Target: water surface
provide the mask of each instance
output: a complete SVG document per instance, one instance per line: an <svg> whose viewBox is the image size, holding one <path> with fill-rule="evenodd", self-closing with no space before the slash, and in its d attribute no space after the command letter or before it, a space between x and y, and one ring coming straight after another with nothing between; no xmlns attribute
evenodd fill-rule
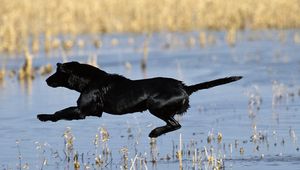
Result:
<svg viewBox="0 0 300 170"><path fill-rule="evenodd" d="M191 107L183 117L177 117L182 125L181 129L159 137L154 144L147 136L152 129L165 123L146 112L117 116L105 114L100 118L90 117L84 120L75 121L41 122L36 119L37 113L52 113L56 111L76 104L79 93L62 88L53 89L47 86L45 82L46 77L38 75L32 82L21 82L14 78L6 77L0 87L0 146L1 150L0 159L0 165L2 169L17 169L21 168L38 169L74 169L73 158L68 163L65 153L64 133L69 126L75 138L74 143L74 148L70 153L78 153L81 169L88 168L97 168L95 164L95 158L99 153L104 160L103 146L108 147L110 152L109 159L98 168L108 169L126 169L131 167L131 160L136 163L135 169L154 169L179 169L179 161L176 157L176 153L179 147L179 137L181 133L183 145L183 169L210 169L214 166L208 161L209 157L221 159L226 169L299 169L300 159L298 138L300 129L299 101L300 89L300 44L293 42L293 35L298 31L284 31L285 39L281 40L277 31L268 31L264 32L245 32L239 33L236 45L230 48L224 40L225 34L221 32L210 32L216 38L215 43L202 48L198 43L188 43L191 36L197 40L197 33L177 33L155 34L149 40L148 58L146 70L141 69L140 64L143 54L143 46L146 35L106 35L102 37L103 45L100 49L94 48L91 44L82 49L76 48L65 54L62 49L54 51L47 55L41 52L35 55L33 63L36 67L49 63L53 65L64 60L61 56L65 55L68 61L76 60L85 62L90 56L97 55L97 62L100 68L108 72L121 74L132 79L150 78L158 76L175 78L183 81L188 85L232 75L240 75L245 78L237 82L194 93L190 99ZM9 56L2 54L0 61L6 64L7 70L15 70L22 65L23 60L20 56L13 59ZM109 132L109 139L106 144L100 143L98 149L94 143L95 136L99 132L98 127L103 127ZM110 42L113 38L118 39L119 45L113 46ZM223 135L219 144L217 138L219 132ZM133 44L128 43L129 37L135 40ZM196 151L198 155L197 160L192 161ZM128 155L128 161L124 160L124 155ZM210 137L213 139L210 143L206 140ZM207 149L208 155L199 157L204 154ZM87 37L82 37L89 42Z"/></svg>

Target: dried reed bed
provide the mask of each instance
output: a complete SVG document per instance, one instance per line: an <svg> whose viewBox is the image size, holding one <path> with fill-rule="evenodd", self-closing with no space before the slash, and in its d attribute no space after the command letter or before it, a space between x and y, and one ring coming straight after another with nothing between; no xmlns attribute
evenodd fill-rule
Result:
<svg viewBox="0 0 300 170"><path fill-rule="evenodd" d="M74 36L85 33L94 34L112 32L144 32L167 31L187 31L201 29L220 29L233 30L242 29L246 27L253 29L278 28L300 28L300 1L296 0L229 0L225 1L221 0L158 0L85 0L80 1L64 0L42 0L38 1L32 0L21 1L15 0L0 0L1 4L0 9L0 52L21 52L29 45L38 49L40 44L47 50L51 49L53 37L61 34Z"/></svg>

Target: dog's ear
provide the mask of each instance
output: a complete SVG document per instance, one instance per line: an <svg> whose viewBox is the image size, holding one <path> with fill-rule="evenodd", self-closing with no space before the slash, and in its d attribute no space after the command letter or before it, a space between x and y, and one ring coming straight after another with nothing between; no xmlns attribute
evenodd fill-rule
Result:
<svg viewBox="0 0 300 170"><path fill-rule="evenodd" d="M56 64L58 68L59 67L63 64L61 63L58 63Z"/></svg>

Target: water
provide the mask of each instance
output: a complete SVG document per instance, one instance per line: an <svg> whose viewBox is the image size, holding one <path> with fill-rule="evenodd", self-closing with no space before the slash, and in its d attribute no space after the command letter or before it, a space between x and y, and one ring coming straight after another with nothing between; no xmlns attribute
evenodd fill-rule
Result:
<svg viewBox="0 0 300 170"><path fill-rule="evenodd" d="M146 112L117 116L105 114L100 118L90 117L84 120L75 121L41 122L36 119L36 115L40 113L52 113L63 108L75 105L79 93L61 88L54 89L47 86L45 82L46 77L38 75L32 82L19 82L15 77L11 78L7 77L0 87L0 146L1 150L0 159L1 169L74 169L73 161L74 153L78 152L81 169L95 168L112 169L131 169L131 162L135 162L135 169L179 169L179 161L176 156L179 146L179 137L181 133L183 153L182 164L183 169L210 169L218 163L208 160L212 158L221 160L226 169L299 169L300 161L299 143L298 139L300 130L299 100L300 84L299 74L300 70L300 44L293 42L293 35L299 31L284 31L284 39L280 38L281 32L275 31L253 32L243 32L238 34L237 44L230 48L224 40L225 33L219 32L210 32L216 39L214 44L202 48L198 43L192 44L187 43L190 37L197 38L197 33L154 34L149 40L149 51L146 71L141 70L140 63L143 56L143 44L146 36L140 35L106 35L102 37L103 45L100 49L94 48L91 44L87 44L82 50L78 47L67 53L60 49L51 52L50 57L41 52L35 56L33 63L35 68L49 62L54 66L56 62L63 62L62 54L67 56L67 60L73 60L86 61L88 57L96 54L100 68L108 72L121 74L132 79L161 76L179 79L188 84L192 84L227 76L240 75L245 77L240 81L206 90L200 91L192 95L190 99L191 107L183 117L178 117L182 129L161 136L153 144L147 136L152 129L165 123ZM75 139L70 161L66 161L66 151L63 135L69 126ZM2 55L0 61L6 64L6 68L15 70L21 66L24 61L19 57L12 58L6 55ZM103 127L109 132L109 139L105 145L102 141L97 148L94 143L95 135L99 133L98 127ZM109 148L110 153L107 160L98 168L94 159L100 154L102 160L106 156L101 152L104 146ZM109 42L114 38L118 39L119 43L116 47ZM219 132L223 135L219 144L217 138ZM127 42L129 38L136 40L132 45ZM209 137L213 138L211 142L206 142ZM127 152L119 151L127 147ZM82 38L88 41L88 37L83 36ZM197 150L197 159L194 157ZM126 62L131 68L126 67Z"/></svg>

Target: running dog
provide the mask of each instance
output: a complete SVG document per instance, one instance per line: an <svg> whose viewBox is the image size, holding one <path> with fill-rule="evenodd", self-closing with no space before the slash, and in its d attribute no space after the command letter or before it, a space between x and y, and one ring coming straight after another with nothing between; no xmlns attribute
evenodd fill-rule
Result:
<svg viewBox="0 0 300 170"><path fill-rule="evenodd" d="M86 116L94 116L101 117L103 112L115 115L120 115L137 112L142 112L148 110L150 113L166 122L166 126L157 127L150 132L149 137L155 138L161 135L181 128L181 125L174 118L175 115L181 115L186 112L189 107L189 96L196 91L203 89L207 89L216 86L221 85L239 80L243 77L239 76L233 76L188 86L176 79L159 77L139 80L131 80L120 75L114 74L110 74L93 66L76 62L69 62L65 63L57 63L57 71L46 80L47 84L51 87L64 87L79 92L80 96L77 102L77 106L73 106L56 112L53 114L40 114L36 117L41 121L45 121L72 120L85 119Z"/></svg>

